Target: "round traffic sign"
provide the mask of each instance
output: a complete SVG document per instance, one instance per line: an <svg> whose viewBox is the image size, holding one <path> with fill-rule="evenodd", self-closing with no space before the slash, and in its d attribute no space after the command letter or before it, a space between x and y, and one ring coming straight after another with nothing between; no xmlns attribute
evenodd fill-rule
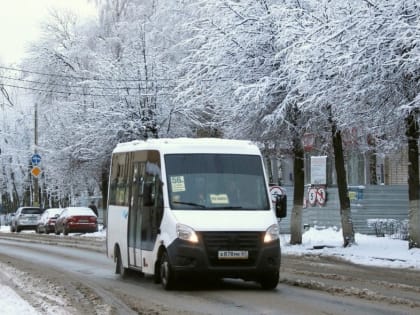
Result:
<svg viewBox="0 0 420 315"><path fill-rule="evenodd" d="M281 195L285 194L284 189L279 186L271 186L270 189L270 193L272 197L272 202L276 202L276 197L277 195Z"/></svg>
<svg viewBox="0 0 420 315"><path fill-rule="evenodd" d="M314 206L316 204L317 196L317 189L315 188L310 188L308 192L308 201L311 206Z"/></svg>
<svg viewBox="0 0 420 315"><path fill-rule="evenodd" d="M35 153L34 155L33 153L31 160L33 165L38 165L41 161L41 156L39 154Z"/></svg>
<svg viewBox="0 0 420 315"><path fill-rule="evenodd" d="M324 205L326 201L326 192L324 188L318 188L317 191L316 195L316 199L319 205Z"/></svg>

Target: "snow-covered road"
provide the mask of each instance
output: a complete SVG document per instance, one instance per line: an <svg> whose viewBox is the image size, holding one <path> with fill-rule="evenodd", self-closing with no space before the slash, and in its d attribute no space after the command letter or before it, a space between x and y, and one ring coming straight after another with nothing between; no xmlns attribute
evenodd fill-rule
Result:
<svg viewBox="0 0 420 315"><path fill-rule="evenodd" d="M410 279L410 271L415 272L418 278L420 267L420 249L408 250L407 242L392 239L387 237L381 238L363 235L356 235L357 245L347 249L341 248L341 233L332 229L320 230L312 229L304 233L302 246L287 246L288 236L281 235L284 258L281 273L280 295L285 297L287 292L291 292L289 285L309 288L335 295L358 297L367 300L377 301L389 299L388 303L400 306L407 311L396 314L415 314L419 309L417 304L416 295L420 296L420 288L417 284L398 284L398 273L390 280L378 278L381 273L374 274L367 269L343 265L335 262L336 258L348 260L358 264L364 264L368 268L377 266L397 268ZM68 300L69 296L57 294L61 292L62 288L52 283L45 288L45 284L39 285L42 279L38 279L27 272L17 269L3 260L0 266L0 308L3 314L75 314L74 310ZM2 238L6 237L31 239L37 242L42 239L52 239L51 243L58 242L55 235L45 236L36 235L32 232L26 232L10 235L8 229L3 227L0 232ZM78 240L85 244L103 243L105 236L104 232L89 235L90 242L83 242L84 236L76 235L66 238L61 235L60 240L69 242ZM110 311L110 306L99 303L100 308L104 314ZM109 266L109 275L113 274L112 262ZM395 295L392 299L386 296L388 291ZM346 281L355 287L346 289ZM91 248L97 247L95 251L101 251L100 246L96 245ZM333 268L347 269L345 272ZM153 287L152 282L145 285Z"/></svg>

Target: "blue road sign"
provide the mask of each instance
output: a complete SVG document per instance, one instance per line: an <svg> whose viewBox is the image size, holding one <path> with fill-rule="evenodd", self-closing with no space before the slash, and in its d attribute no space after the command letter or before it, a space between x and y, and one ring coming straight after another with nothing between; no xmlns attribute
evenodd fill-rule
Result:
<svg viewBox="0 0 420 315"><path fill-rule="evenodd" d="M41 156L38 154L33 154L31 160L32 160L32 164L34 165L38 165L41 161Z"/></svg>

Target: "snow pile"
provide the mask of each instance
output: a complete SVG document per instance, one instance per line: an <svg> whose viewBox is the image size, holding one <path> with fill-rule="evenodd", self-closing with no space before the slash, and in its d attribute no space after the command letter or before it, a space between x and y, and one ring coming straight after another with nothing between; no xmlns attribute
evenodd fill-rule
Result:
<svg viewBox="0 0 420 315"><path fill-rule="evenodd" d="M0 308L2 314L23 314L34 315L40 313L32 306L35 306L45 314L63 315L74 314L74 310L65 299L60 296L62 289L51 283L46 283L41 279L36 277L30 273L18 270L10 265L0 262L0 289L2 293L0 300Z"/></svg>
<svg viewBox="0 0 420 315"><path fill-rule="evenodd" d="M355 233L356 244L347 248L343 248L343 239L341 230L334 228L330 228L319 230L315 228L311 228L303 234L302 241L302 245L289 245L290 235L281 235L282 250L283 254L303 255L320 255L340 257L344 259L358 264L397 268L409 268L420 269L420 249L408 249L408 242L390 237L379 237Z"/></svg>
<svg viewBox="0 0 420 315"><path fill-rule="evenodd" d="M14 290L7 286L0 284L0 290L1 294L0 303L0 308L3 314L17 314L34 315L38 314L31 305L21 298Z"/></svg>

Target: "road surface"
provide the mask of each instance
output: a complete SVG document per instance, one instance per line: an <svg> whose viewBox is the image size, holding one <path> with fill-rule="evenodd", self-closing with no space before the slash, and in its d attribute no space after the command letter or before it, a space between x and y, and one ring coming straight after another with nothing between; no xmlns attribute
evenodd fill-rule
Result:
<svg viewBox="0 0 420 315"><path fill-rule="evenodd" d="M137 273L130 274L128 278L122 279L114 273L115 267L114 262L105 256L105 240L75 236L69 237L23 233L17 234L1 233L0 238L0 281L9 285L42 314L118 314L223 314L227 315L256 314L390 314L420 314L420 272L358 266L334 259L317 256L283 256L280 283L275 291L263 291L257 284L235 280L226 280L215 283L202 282L199 278L193 283L182 284L176 291L164 291L161 286L154 283L152 277L144 277Z"/></svg>

